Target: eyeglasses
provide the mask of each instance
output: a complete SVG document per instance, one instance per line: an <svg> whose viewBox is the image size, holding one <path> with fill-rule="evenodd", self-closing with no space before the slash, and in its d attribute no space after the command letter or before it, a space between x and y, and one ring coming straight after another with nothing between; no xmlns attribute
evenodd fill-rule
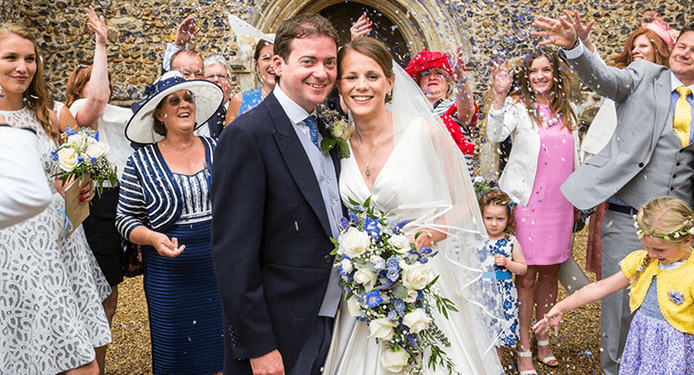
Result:
<svg viewBox="0 0 694 375"><path fill-rule="evenodd" d="M172 94L166 101L170 106L175 107L181 104L181 99L186 102L192 104L194 104L194 96L191 94L184 94L182 97Z"/></svg>
<svg viewBox="0 0 694 375"><path fill-rule="evenodd" d="M205 75L205 79L207 80L211 80L215 78L219 79L220 80L227 80L231 79L225 74L208 74L210 75Z"/></svg>
<svg viewBox="0 0 694 375"><path fill-rule="evenodd" d="M196 79L203 79L204 77L204 71L201 70L194 72L184 68L179 68L174 70L179 71L184 78L187 79L195 78Z"/></svg>

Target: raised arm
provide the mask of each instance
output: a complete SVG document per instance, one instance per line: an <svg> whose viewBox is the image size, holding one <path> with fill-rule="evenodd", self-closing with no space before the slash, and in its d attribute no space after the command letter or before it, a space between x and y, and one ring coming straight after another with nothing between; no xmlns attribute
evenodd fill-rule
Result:
<svg viewBox="0 0 694 375"><path fill-rule="evenodd" d="M506 139L511 133L515 127L518 119L518 115L512 107L510 101L506 100L513 80L513 76L509 70L508 61L499 61L494 63L492 69L494 97L492 107L488 113L487 132L487 137L490 142L500 142Z"/></svg>
<svg viewBox="0 0 694 375"><path fill-rule="evenodd" d="M574 10L572 15L568 10L564 10L564 14L567 20L573 27L579 39L581 40L585 47L589 49L594 54L596 49L590 37L590 31L595 21L594 19L590 21L584 26L578 14L578 10Z"/></svg>
<svg viewBox="0 0 694 375"><path fill-rule="evenodd" d="M350 30L351 40L355 39L362 36L368 36L372 30L371 27L372 23L364 12L357 21L351 26Z"/></svg>
<svg viewBox="0 0 694 375"><path fill-rule="evenodd" d="M170 69L171 57L177 52L186 48L187 44L194 38L195 28L196 28L195 19L195 14L190 14L187 18L183 20L176 30L174 42L168 44L163 58L162 65L164 71L168 71Z"/></svg>
<svg viewBox="0 0 694 375"><path fill-rule="evenodd" d="M108 103L111 93L109 87L108 70L106 53L107 33L106 23L103 16L98 16L91 6L86 10L86 14L89 21L88 25L95 33L96 38L93 67L88 87L88 91L86 101L75 114L77 124L81 127L86 127L97 128L97 121L103 114Z"/></svg>
<svg viewBox="0 0 694 375"><path fill-rule="evenodd" d="M457 101L458 121L460 125L468 126L472 123L476 113L476 108L472 91L465 73L464 60L463 61L464 51L461 44L456 48L456 53L453 57L454 75L453 79L456 85L457 91Z"/></svg>

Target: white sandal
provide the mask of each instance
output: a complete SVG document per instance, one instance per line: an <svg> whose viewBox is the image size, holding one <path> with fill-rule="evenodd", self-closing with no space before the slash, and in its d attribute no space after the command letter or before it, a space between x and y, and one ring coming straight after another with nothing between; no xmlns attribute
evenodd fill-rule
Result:
<svg viewBox="0 0 694 375"><path fill-rule="evenodd" d="M527 351L525 352L516 350L517 356L520 357L529 358L527 357L532 358L532 353L531 351ZM538 375L536 371L537 370L523 370L525 371L520 371L520 375Z"/></svg>
<svg viewBox="0 0 694 375"><path fill-rule="evenodd" d="M549 356L539 360L544 364L549 367L559 367L559 364L557 360L554 356ZM549 340L541 340L543 341L538 340L537 343L538 347L541 346L549 346ZM538 360L539 358L539 353L538 355Z"/></svg>

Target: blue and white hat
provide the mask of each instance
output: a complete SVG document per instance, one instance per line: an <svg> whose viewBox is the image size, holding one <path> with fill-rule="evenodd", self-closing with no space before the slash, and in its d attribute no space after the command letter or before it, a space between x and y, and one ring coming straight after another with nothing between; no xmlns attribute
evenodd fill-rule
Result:
<svg viewBox="0 0 694 375"><path fill-rule="evenodd" d="M170 94L180 90L188 90L194 95L195 109L196 129L209 120L215 113L222 103L224 96L222 89L214 83L206 80L185 80L178 71L168 71L145 89L144 99L133 105L134 113L125 128L125 136L129 141L143 144L156 143L165 137L153 131L154 117L154 111L162 100Z"/></svg>

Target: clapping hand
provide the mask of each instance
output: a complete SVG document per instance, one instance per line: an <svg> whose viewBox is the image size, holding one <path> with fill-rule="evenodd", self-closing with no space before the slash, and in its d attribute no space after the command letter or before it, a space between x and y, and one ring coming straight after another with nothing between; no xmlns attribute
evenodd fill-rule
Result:
<svg viewBox="0 0 694 375"><path fill-rule="evenodd" d="M364 36L368 36L372 29L371 28L372 23L364 12L353 26L350 28L351 40L354 40L359 37Z"/></svg>
<svg viewBox="0 0 694 375"><path fill-rule="evenodd" d="M536 31L531 33L531 35L546 38L537 45L542 46L552 44L567 49L571 49L575 45L577 37L576 31L574 28L566 19L562 18L555 19L543 17L538 17L532 26L545 31Z"/></svg>
<svg viewBox="0 0 694 375"><path fill-rule="evenodd" d="M187 43L194 37L195 27L196 29L195 20L195 14L191 14L185 19L181 23L176 30L175 42L174 43L177 47L184 48Z"/></svg>

